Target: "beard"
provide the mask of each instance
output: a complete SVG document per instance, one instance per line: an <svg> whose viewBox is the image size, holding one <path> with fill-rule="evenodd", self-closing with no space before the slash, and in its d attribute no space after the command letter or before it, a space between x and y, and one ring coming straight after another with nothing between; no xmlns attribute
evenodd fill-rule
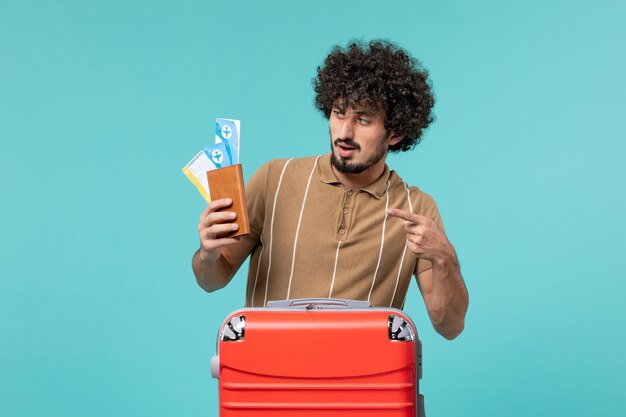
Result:
<svg viewBox="0 0 626 417"><path fill-rule="evenodd" d="M388 150L388 148L383 140L376 149L374 153L364 161L351 161L352 154L350 157L338 157L335 153L333 145L338 146L340 143L355 148L355 152L360 150L360 146L351 139L335 139L333 142L331 138L331 163L338 171L344 174L357 174L362 172L371 166L375 164L385 157Z"/></svg>

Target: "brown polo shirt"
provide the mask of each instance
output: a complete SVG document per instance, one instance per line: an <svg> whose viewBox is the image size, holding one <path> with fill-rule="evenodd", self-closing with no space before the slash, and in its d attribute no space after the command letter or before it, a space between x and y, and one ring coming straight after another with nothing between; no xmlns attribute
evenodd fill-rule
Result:
<svg viewBox="0 0 626 417"><path fill-rule="evenodd" d="M437 208L432 198L415 187L409 187L394 171L390 171L387 166L379 179L363 189L348 189L338 181L332 170L329 153L323 156L271 161L262 166L252 177L246 187L251 233L250 237L259 242L253 250L250 261L247 287L246 306L260 307L270 300L312 297L324 297L369 300L373 306L402 308L411 277L432 267L429 261L419 260L406 246L406 234L403 228L404 221L387 215L386 208L399 208L431 217L443 228Z"/></svg>

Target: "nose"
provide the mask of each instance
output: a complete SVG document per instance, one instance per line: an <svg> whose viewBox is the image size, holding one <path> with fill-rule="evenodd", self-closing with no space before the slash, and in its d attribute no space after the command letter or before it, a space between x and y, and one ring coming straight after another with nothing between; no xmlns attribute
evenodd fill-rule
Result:
<svg viewBox="0 0 626 417"><path fill-rule="evenodd" d="M339 132L339 138L344 139L352 139L353 137L353 121L349 118L345 119L343 123Z"/></svg>

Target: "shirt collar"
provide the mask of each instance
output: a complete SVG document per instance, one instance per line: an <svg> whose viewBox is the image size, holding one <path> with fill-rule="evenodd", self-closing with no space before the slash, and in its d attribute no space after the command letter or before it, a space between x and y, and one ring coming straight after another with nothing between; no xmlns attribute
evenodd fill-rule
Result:
<svg viewBox="0 0 626 417"><path fill-rule="evenodd" d="M331 166L331 153L329 153L320 157L318 167L318 173L320 181L327 184L342 184L337 178ZM384 171L378 179L369 185L359 190L369 193L377 199L381 199L387 188L387 183L390 178L391 172L385 163Z"/></svg>

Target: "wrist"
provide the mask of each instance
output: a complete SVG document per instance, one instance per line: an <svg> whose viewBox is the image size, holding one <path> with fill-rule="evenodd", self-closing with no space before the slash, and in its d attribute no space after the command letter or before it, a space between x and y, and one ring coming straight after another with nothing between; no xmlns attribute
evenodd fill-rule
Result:
<svg viewBox="0 0 626 417"><path fill-rule="evenodd" d="M206 261L212 262L216 261L221 255L221 251L218 249L214 249L210 250L206 249L201 246L198 251L198 255L199 259L203 262L208 262Z"/></svg>
<svg viewBox="0 0 626 417"><path fill-rule="evenodd" d="M431 261L433 265L442 268L451 269L458 268L458 263L455 252L452 246L448 245L447 247L434 257Z"/></svg>

